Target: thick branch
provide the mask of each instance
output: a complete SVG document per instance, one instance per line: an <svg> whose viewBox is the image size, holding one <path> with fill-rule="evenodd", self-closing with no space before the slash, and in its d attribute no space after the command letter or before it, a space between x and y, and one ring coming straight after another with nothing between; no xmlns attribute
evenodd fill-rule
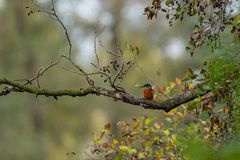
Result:
<svg viewBox="0 0 240 160"><path fill-rule="evenodd" d="M172 109L176 108L181 105L189 102L193 100L198 97L203 96L198 94L197 95L196 91L192 91L194 92L185 93L174 97L166 100L162 102L159 102L148 100L141 98L137 98L131 95L127 94L123 94L121 95L122 99L121 99L123 102L135 105L143 106L142 107L150 109L163 110L167 112L171 111Z"/></svg>
<svg viewBox="0 0 240 160"><path fill-rule="evenodd" d="M0 86L4 84L7 85L0 93L0 96L6 95L12 92L25 92L33 94L37 95L35 96L42 95L48 97L52 97L56 99L61 96L65 96L80 97L85 96L90 94L99 95L100 95L113 98L115 100L119 100L126 103L139 106L150 109L164 110L164 111L168 112L177 107L185 103L189 102L197 97L205 95L207 92L203 94L198 94L195 89L191 91L174 97L163 102L158 102L154 101L146 100L142 98L137 98L128 93L116 90L109 90L105 88L92 86L84 89L72 90L51 90L34 87L29 85L25 85L6 79L0 79Z"/></svg>

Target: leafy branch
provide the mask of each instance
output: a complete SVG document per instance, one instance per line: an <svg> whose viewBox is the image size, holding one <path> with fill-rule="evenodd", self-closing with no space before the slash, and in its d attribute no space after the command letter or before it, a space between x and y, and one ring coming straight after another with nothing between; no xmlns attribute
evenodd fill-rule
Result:
<svg viewBox="0 0 240 160"><path fill-rule="evenodd" d="M203 1L199 0L189 0L191 1L185 0L152 0L151 4L145 8L144 13L147 17L149 19L157 18L159 12L164 13L166 19L171 27L176 20L182 21L186 17L196 17L198 21L195 25L192 33L190 37L188 49L192 56L196 51L196 49L201 47L205 44L211 44L213 50L217 46L221 33L225 30L227 26L232 26L232 32L235 32L239 38L238 27L240 14L235 15L233 14L235 6L233 0L223 0L215 1L207 0Z"/></svg>

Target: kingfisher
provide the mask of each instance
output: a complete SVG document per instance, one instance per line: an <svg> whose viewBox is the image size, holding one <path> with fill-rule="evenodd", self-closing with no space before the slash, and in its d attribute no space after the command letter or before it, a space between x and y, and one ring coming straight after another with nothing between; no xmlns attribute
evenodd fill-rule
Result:
<svg viewBox="0 0 240 160"><path fill-rule="evenodd" d="M136 85L136 87L140 87L144 88L143 91L143 95L145 99L149 100L153 100L155 95L152 85L150 83L146 83L143 85Z"/></svg>

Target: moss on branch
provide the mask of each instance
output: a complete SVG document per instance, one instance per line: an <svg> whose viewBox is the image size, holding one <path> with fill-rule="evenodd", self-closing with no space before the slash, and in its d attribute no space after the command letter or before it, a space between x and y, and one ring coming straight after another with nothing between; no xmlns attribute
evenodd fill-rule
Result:
<svg viewBox="0 0 240 160"><path fill-rule="evenodd" d="M12 92L25 92L29 93L37 95L36 96L40 95L48 97L52 97L56 99L59 97L63 96L80 97L90 95L88 94L100 95L113 98L115 100L117 100L130 104L143 107L148 109L152 109L163 110L167 112L168 112L177 107L185 103L189 102L198 97L204 95L208 92L200 94L193 90L189 92L176 96L163 102L159 102L147 100L142 98L137 98L126 92L121 91L117 90L110 90L105 88L92 86L83 89L83 88L72 90L52 90L44 89L32 86L33 85L26 85L13 81L3 78L4 79L0 79L0 86L3 85L8 85L0 92L0 96L6 95Z"/></svg>

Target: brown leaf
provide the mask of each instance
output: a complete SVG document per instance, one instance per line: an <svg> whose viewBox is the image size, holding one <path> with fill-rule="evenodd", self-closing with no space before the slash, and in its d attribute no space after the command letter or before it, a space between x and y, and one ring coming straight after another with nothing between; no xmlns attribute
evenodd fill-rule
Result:
<svg viewBox="0 0 240 160"><path fill-rule="evenodd" d="M137 57L140 53L140 48L139 50L138 46L135 46L136 52Z"/></svg>
<svg viewBox="0 0 240 160"><path fill-rule="evenodd" d="M104 128L105 130L109 130L111 126L110 122L109 124L108 122L107 124L105 124Z"/></svg>

